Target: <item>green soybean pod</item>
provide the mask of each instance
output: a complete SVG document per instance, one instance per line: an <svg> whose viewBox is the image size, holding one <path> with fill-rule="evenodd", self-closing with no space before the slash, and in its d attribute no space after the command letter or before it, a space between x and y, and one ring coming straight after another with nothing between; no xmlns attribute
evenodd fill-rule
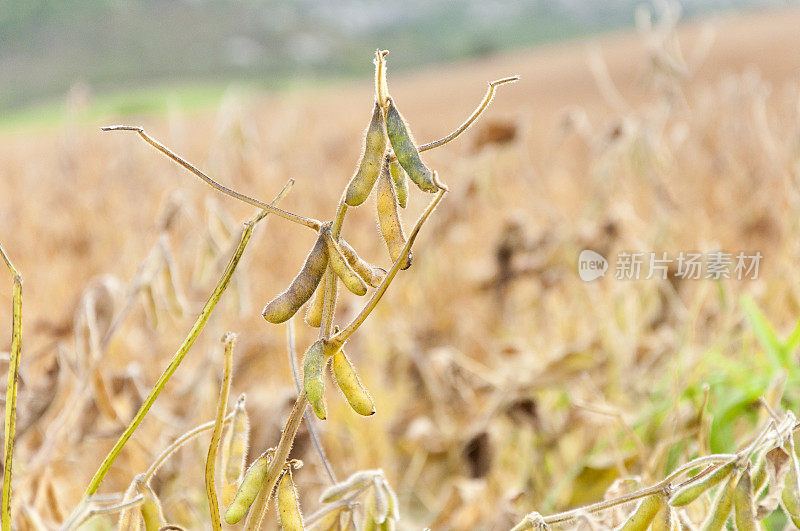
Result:
<svg viewBox="0 0 800 531"><path fill-rule="evenodd" d="M659 508L652 523L651 531L673 531L673 526L676 520L674 513L674 509L667 503L663 503Z"/></svg>
<svg viewBox="0 0 800 531"><path fill-rule="evenodd" d="M619 531L644 531L649 527L661 507L666 504L666 500L663 494L659 493L655 493L643 499L639 504L636 509L619 529Z"/></svg>
<svg viewBox="0 0 800 531"><path fill-rule="evenodd" d="M149 486L145 486L143 492L144 500L140 508L140 510L146 531L157 531L167 523L159 500L153 491Z"/></svg>
<svg viewBox="0 0 800 531"><path fill-rule="evenodd" d="M398 201L399 206L406 209L408 196L408 186L405 172L397 161L392 161L390 165L390 173Z"/></svg>
<svg viewBox="0 0 800 531"><path fill-rule="evenodd" d="M245 405L246 396L242 394L238 399L234 408L234 412L226 438L222 454L221 467L224 471L222 486L222 500L224 505L229 505L232 501L246 467L246 458L249 442L249 420Z"/></svg>
<svg viewBox="0 0 800 531"><path fill-rule="evenodd" d="M326 410L324 393L325 389L324 376L323 372L326 363L324 349L324 342L320 339L313 343L309 348L305 354L304 367L304 391L315 414L322 420L326 420Z"/></svg>
<svg viewBox="0 0 800 531"><path fill-rule="evenodd" d="M295 314L303 304L309 300L320 282L328 263L328 254L322 230L319 235L312 249L308 255L300 271L287 288L266 305L262 312L262 316L269 322L275 324L283 323Z"/></svg>
<svg viewBox="0 0 800 531"><path fill-rule="evenodd" d="M788 516L796 527L800 528L800 487L799 487L794 463L790 463L788 472L785 479L784 488L781 494L781 499L783 507Z"/></svg>
<svg viewBox="0 0 800 531"><path fill-rule="evenodd" d="M386 271L380 268L373 266L358 256L355 250L344 240L340 239L337 244L348 263L353 269L366 283L372 287L378 287L384 279L386 275Z"/></svg>
<svg viewBox="0 0 800 531"><path fill-rule="evenodd" d="M328 253L328 262L331 268L342 281L345 286L353 293L359 296L365 295L367 291L366 284L350 265L338 243L333 239L330 228L326 226L323 230Z"/></svg>
<svg viewBox="0 0 800 531"><path fill-rule="evenodd" d="M304 528L302 515L300 508L296 489L292 479L291 469L287 469L281 478L278 486L277 497L277 506L280 523L283 530L288 531L302 531Z"/></svg>
<svg viewBox="0 0 800 531"><path fill-rule="evenodd" d="M729 518L732 509L734 493L739 477L739 473L733 473L728 478L726 482L719 488L709 515L702 527L703 531L719 531L725 528L725 524Z"/></svg>
<svg viewBox="0 0 800 531"><path fill-rule="evenodd" d="M367 199L378 177L381 167L382 160L387 144L387 140L384 113L380 106L376 101L371 120L365 134L364 149L356 171L350 181L346 190L345 201L348 206L359 206Z"/></svg>
<svg viewBox="0 0 800 531"><path fill-rule="evenodd" d="M307 324L312 327L319 328L321 324L324 305L326 281L326 277L324 274L322 279L316 290L313 298L307 307L304 319Z"/></svg>
<svg viewBox="0 0 800 531"><path fill-rule="evenodd" d="M387 246L392 262L396 261L401 254L406 242L406 238L402 226L399 215L397 199L391 182L388 170L388 161L384 161L384 166L378 180L376 192L377 199L376 203L379 225L383 238ZM411 264L412 258L410 253L402 269L407 269Z"/></svg>
<svg viewBox="0 0 800 531"><path fill-rule="evenodd" d="M763 457L759 461L755 471L752 475L752 481L754 494L758 494L767 481L766 461Z"/></svg>
<svg viewBox="0 0 800 531"><path fill-rule="evenodd" d="M268 454L264 453L256 459L246 471L232 502L228 507L225 514L225 521L232 525L238 523L247 513L250 507L253 503L264 481L269 463Z"/></svg>
<svg viewBox="0 0 800 531"><path fill-rule="evenodd" d="M670 505L676 507L685 505L692 502L709 489L717 484L730 474L733 470L735 465L733 461L722 466L697 482L692 483L678 490L669 500Z"/></svg>
<svg viewBox="0 0 800 531"><path fill-rule="evenodd" d="M751 475L749 469L743 472L736 486L734 494L734 514L737 531L756 531L759 527L757 521L754 501L755 497Z"/></svg>
<svg viewBox="0 0 800 531"><path fill-rule="evenodd" d="M357 413L364 416L369 416L375 413L374 401L367 390L361 383L354 368L343 350L340 350L334 354L332 363L335 380L352 409Z"/></svg>
<svg viewBox="0 0 800 531"><path fill-rule="evenodd" d="M386 126L389 139L398 161L409 177L423 192L434 192L439 189L434 182L432 172L422 161L411 134L404 119L395 106L392 98L388 98L388 107L386 113Z"/></svg>

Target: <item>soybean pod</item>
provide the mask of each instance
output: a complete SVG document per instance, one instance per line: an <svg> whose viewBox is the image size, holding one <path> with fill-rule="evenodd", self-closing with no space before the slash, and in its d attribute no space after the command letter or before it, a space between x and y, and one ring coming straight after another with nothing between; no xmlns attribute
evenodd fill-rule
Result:
<svg viewBox="0 0 800 531"><path fill-rule="evenodd" d="M225 519L227 523L232 525L238 523L247 513L250 507L253 503L264 481L269 463L269 454L266 452L254 461L245 473L238 490L233 500L226 510Z"/></svg>
<svg viewBox="0 0 800 531"><path fill-rule="evenodd" d="M303 304L309 300L320 282L328 264L328 254L324 238L321 230L317 239L312 249L308 255L300 271L285 291L280 294L267 304L262 312L262 316L269 322L275 324L283 323L295 314Z"/></svg>
<svg viewBox="0 0 800 531"><path fill-rule="evenodd" d="M726 523L729 518L733 504L734 492L740 476L739 472L735 472L728 477L724 485L719 488L717 493L710 513L702 527L703 531L719 531L725 528Z"/></svg>
<svg viewBox="0 0 800 531"><path fill-rule="evenodd" d="M398 161L409 177L423 192L436 192L438 188L434 181L432 172L421 160L418 149L404 119L395 106L392 98L388 98L388 107L386 113L386 126L388 137Z"/></svg>
<svg viewBox="0 0 800 531"><path fill-rule="evenodd" d="M356 171L349 183L346 192L345 201L348 206L359 206L367 199L377 179L380 172L382 160L387 144L386 128L383 110L377 101L374 106L372 118L365 134L364 149Z"/></svg>
<svg viewBox="0 0 800 531"><path fill-rule="evenodd" d="M388 170L388 160L386 160L378 180L376 192L377 199L376 203L380 230L388 249L392 262L396 261L403 251L406 241L399 215L397 199L391 182ZM412 260L410 252L402 270L410 267Z"/></svg>
<svg viewBox="0 0 800 531"><path fill-rule="evenodd" d="M390 174L397 198L399 206L406 209L408 196L408 185L405 171L402 168L397 161L392 161L390 165Z"/></svg>
<svg viewBox="0 0 800 531"><path fill-rule="evenodd" d="M326 362L324 350L324 342L320 339L311 345L305 354L304 367L304 391L315 414L322 420L326 420L326 410L324 393L325 389L324 377L323 373Z"/></svg>
<svg viewBox="0 0 800 531"><path fill-rule="evenodd" d="M676 507L685 505L692 502L709 489L721 481L733 471L735 465L734 461L721 466L698 481L693 482L677 491L669 500L670 505Z"/></svg>
<svg viewBox="0 0 800 531"><path fill-rule="evenodd" d="M348 263L352 268L366 283L372 287L378 287L386 275L386 271L381 268L373 266L358 256L355 250L344 240L340 239L337 243L341 251Z"/></svg>
<svg viewBox="0 0 800 531"><path fill-rule="evenodd" d="M364 416L369 416L375 413L374 401L367 390L361 383L350 361L343 350L340 350L334 354L332 363L335 380L353 410L357 413Z"/></svg>
<svg viewBox="0 0 800 531"><path fill-rule="evenodd" d="M245 406L246 397L243 393L237 400L222 454L222 460L221 467L224 472L223 477L222 502L227 506L232 500L245 470L245 462L249 441L249 421Z"/></svg>
<svg viewBox="0 0 800 531"><path fill-rule="evenodd" d="M288 531L302 531L304 528L302 514L300 510L296 489L292 479L291 467L288 467L279 482L277 494L277 506L280 523L283 530Z"/></svg>
<svg viewBox="0 0 800 531"><path fill-rule="evenodd" d="M353 269L343 254L343 252L339 245L333 238L331 232L330 227L326 225L322 230L324 235L326 245L328 254L328 262L331 268L342 281L345 286L353 293L360 296L366 295L367 290L366 285L360 276Z"/></svg>
<svg viewBox="0 0 800 531"><path fill-rule="evenodd" d="M757 521L755 506L755 498L753 484L749 469L746 469L742 474L736 486L734 494L734 514L737 531L756 531L759 527Z"/></svg>
<svg viewBox="0 0 800 531"><path fill-rule="evenodd" d="M321 325L325 297L326 281L325 274L321 280L321 281L316 290L313 298L307 307L304 319L308 325L315 328L319 328Z"/></svg>
<svg viewBox="0 0 800 531"><path fill-rule="evenodd" d="M666 499L662 493L655 493L643 499L639 504L636 509L619 529L619 531L645 531L650 525L659 511L666 503Z"/></svg>

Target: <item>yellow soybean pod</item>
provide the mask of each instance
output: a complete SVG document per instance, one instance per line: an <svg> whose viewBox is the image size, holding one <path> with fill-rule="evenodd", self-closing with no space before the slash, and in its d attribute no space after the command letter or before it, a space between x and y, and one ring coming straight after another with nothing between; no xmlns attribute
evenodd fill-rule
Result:
<svg viewBox="0 0 800 531"><path fill-rule="evenodd" d="M384 279L386 275L386 271L381 268L373 266L361 258L351 246L344 240L340 239L338 244L341 251L348 263L353 269L366 283L372 287L378 287Z"/></svg>
<svg viewBox="0 0 800 531"><path fill-rule="evenodd" d="M313 343L309 348L305 354L304 367L304 391L314 412L320 420L325 420L326 418L324 371L325 363L324 342L320 339Z"/></svg>
<svg viewBox="0 0 800 531"><path fill-rule="evenodd" d="M732 510L734 493L739 477L739 473L733 473L719 489L717 493L710 513L702 528L705 531L718 531L723 530Z"/></svg>
<svg viewBox="0 0 800 531"><path fill-rule="evenodd" d="M354 270L343 254L343 252L339 245L333 238L329 227L327 225L323 230L328 253L328 262L331 268L342 281L345 286L353 293L357 295L362 296L366 294L367 290L366 284L362 279Z"/></svg>
<svg viewBox="0 0 800 531"><path fill-rule="evenodd" d="M322 231L320 231L317 241L308 255L299 273L285 290L266 305L261 315L269 322L275 324L283 323L295 314L303 304L309 300L320 282L328 263L328 253Z"/></svg>
<svg viewBox="0 0 800 531"><path fill-rule="evenodd" d="M733 461L722 466L696 483L692 483L678 490L670 499L669 503L673 506L682 506L692 502L709 489L720 482L732 472L735 465Z"/></svg>
<svg viewBox="0 0 800 531"><path fill-rule="evenodd" d="M221 469L224 470L222 496L223 504L227 506L232 501L246 466L245 461L249 443L249 419L245 407L246 396L242 394L238 399L235 406L233 418L227 434L222 457Z"/></svg>
<svg viewBox="0 0 800 531"><path fill-rule="evenodd" d="M376 412L373 400L366 388L360 382L354 368L343 350L340 350L334 354L332 363L335 379L339 387L353 410L360 415L367 416L373 415Z"/></svg>
<svg viewBox="0 0 800 531"><path fill-rule="evenodd" d="M246 471L238 490L233 500L226 510L225 517L225 521L229 524L233 525L240 521L247 513L250 507L253 503L264 481L269 463L268 454L264 453L256 459Z"/></svg>
<svg viewBox="0 0 800 531"><path fill-rule="evenodd" d="M737 531L756 531L759 527L757 521L754 501L755 497L751 475L749 470L745 470L742 474L736 486L734 494L734 514Z"/></svg>
<svg viewBox="0 0 800 531"><path fill-rule="evenodd" d="M304 319L306 323L310 326L317 328L321 326L322 317L324 306L326 283L326 275L324 275L316 290L313 298L307 307Z"/></svg>
<svg viewBox="0 0 800 531"><path fill-rule="evenodd" d="M620 528L620 531L643 531L648 528L658 512L666 503L665 497L660 493L655 493L643 499L639 504L633 513Z"/></svg>
<svg viewBox="0 0 800 531"><path fill-rule="evenodd" d="M660 507L652 523L651 531L673 531L673 524L675 520L674 509L667 503L663 503Z"/></svg>
<svg viewBox="0 0 800 531"><path fill-rule="evenodd" d="M387 144L387 140L384 113L377 101L374 106L372 118L365 134L364 149L356 171L349 183L346 192L345 201L348 206L359 206L367 199L378 177L381 167L382 160Z"/></svg>
<svg viewBox="0 0 800 531"><path fill-rule="evenodd" d="M388 161L386 161L379 177L376 190L377 199L376 203L380 230L389 251L390 257L393 262L398 259L405 245L406 241L399 215L397 199L391 181L388 170ZM412 260L411 253L410 252L402 269L410 267Z"/></svg>
<svg viewBox="0 0 800 531"><path fill-rule="evenodd" d="M277 505L278 513L282 529L286 531L302 531L304 528L302 514L300 510L296 489L292 479L292 472L288 467L279 482L277 496Z"/></svg>
<svg viewBox="0 0 800 531"><path fill-rule="evenodd" d="M390 163L390 174L400 208L406 208L408 196L408 186L405 172L396 160Z"/></svg>
<svg viewBox="0 0 800 531"><path fill-rule="evenodd" d="M423 192L434 192L439 189L434 182L432 172L422 161L411 134L404 119L395 106L393 100L389 97L386 115L386 127L389 139L398 161L409 177Z"/></svg>

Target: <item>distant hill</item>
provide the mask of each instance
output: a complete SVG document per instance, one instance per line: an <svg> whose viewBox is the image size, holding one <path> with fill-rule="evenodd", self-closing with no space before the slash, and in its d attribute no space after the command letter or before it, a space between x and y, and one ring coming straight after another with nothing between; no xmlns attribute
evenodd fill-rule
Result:
<svg viewBox="0 0 800 531"><path fill-rule="evenodd" d="M1 3L0 13L0 112L64 96L75 83L84 83L97 93L171 83L219 84L235 81L273 87L298 79L340 78L366 74L372 70L365 51L380 47L395 50L392 66L398 70L589 34L631 25L635 6L641 2L633 0L544 0L528 2L511 0L444 2L412 0L386 2L359 0L128 0L73 0L66 2L31 0ZM775 0L692 0L683 2L684 16L742 6L786 3Z"/></svg>

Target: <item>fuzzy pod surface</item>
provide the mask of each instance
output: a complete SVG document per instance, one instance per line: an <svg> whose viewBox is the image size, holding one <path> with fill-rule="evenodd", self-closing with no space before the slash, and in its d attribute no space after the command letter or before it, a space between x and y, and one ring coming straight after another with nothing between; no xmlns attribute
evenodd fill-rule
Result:
<svg viewBox="0 0 800 531"><path fill-rule="evenodd" d="M390 165L390 174L400 208L407 208L408 190L407 177L405 172L397 161L393 161Z"/></svg>
<svg viewBox="0 0 800 531"><path fill-rule="evenodd" d="M367 199L378 177L381 168L382 160L387 144L387 136L383 110L376 101L374 107L372 117L365 134L364 149L356 171L348 185L345 196L345 201L348 206L359 206Z"/></svg>
<svg viewBox="0 0 800 531"><path fill-rule="evenodd" d="M322 420L326 419L324 371L326 362L324 350L324 342L320 339L313 343L305 353L304 366L304 391L315 414Z"/></svg>
<svg viewBox="0 0 800 531"><path fill-rule="evenodd" d="M682 488L673 494L669 501L670 505L676 507L686 505L699 497L699 496L731 474L735 465L733 461L720 467L716 470L700 480L690 484Z"/></svg>
<svg viewBox="0 0 800 531"><path fill-rule="evenodd" d="M436 192L438 188L433 179L433 173L422 161L417 147L413 139L406 122L395 106L393 100L389 97L386 115L386 127L389 139L398 161L408 176L423 192Z"/></svg>
<svg viewBox="0 0 800 531"><path fill-rule="evenodd" d="M666 498L660 493L655 493L643 499L639 504L635 510L619 529L621 531L645 531L649 526L662 506L666 505Z"/></svg>
<svg viewBox="0 0 800 531"><path fill-rule="evenodd" d="M388 170L388 163L385 162L377 183L376 190L377 199L376 203L379 227L392 261L396 261L401 254L405 245L406 240L399 214L399 207ZM410 252L405 264L403 264L402 269L410 267L412 260Z"/></svg>
<svg viewBox="0 0 800 531"><path fill-rule="evenodd" d="M296 489L292 479L292 474L289 468L283 475L279 482L277 494L277 506L278 514L281 526L284 531L302 531L304 528L302 515L300 508Z"/></svg>
<svg viewBox="0 0 800 531"><path fill-rule="evenodd" d="M338 244L341 251L348 263L357 274L371 287L378 287L384 279L386 275L386 271L380 268L374 266L361 258L353 248L343 239L339 239Z"/></svg>
<svg viewBox="0 0 800 531"><path fill-rule="evenodd" d="M309 253L300 271L288 287L265 306L262 315L268 322L275 324L283 323L293 316L305 302L309 300L320 282L328 264L328 253L323 235L321 231L312 249Z"/></svg>
<svg viewBox="0 0 800 531"><path fill-rule="evenodd" d="M346 259L340 246L333 238L329 227L325 227L323 230L328 253L328 262L331 268L334 272L342 281L349 291L359 296L365 295L367 291L367 286L362 278L352 267L347 259Z"/></svg>
<svg viewBox="0 0 800 531"><path fill-rule="evenodd" d="M375 414L375 407L373 399L367 390L361 383L353 366L343 350L340 350L334 354L332 363L335 380L345 397L348 403L355 412L364 416L369 416Z"/></svg>
<svg viewBox="0 0 800 531"><path fill-rule="evenodd" d="M225 521L229 524L233 525L239 522L247 513L250 507L253 503L263 483L269 464L269 460L266 454L263 454L254 461L245 473L238 490L233 500L225 512Z"/></svg>

